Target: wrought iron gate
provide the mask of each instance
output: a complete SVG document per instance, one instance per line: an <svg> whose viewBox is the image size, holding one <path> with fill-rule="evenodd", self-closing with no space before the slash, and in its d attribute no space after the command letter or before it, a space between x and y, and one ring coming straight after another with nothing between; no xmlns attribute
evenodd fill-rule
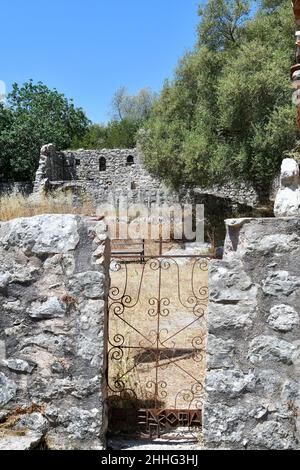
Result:
<svg viewBox="0 0 300 470"><path fill-rule="evenodd" d="M201 427L203 396L203 382L205 367L205 348L206 327L204 316L208 300L207 274L209 262L209 257L171 253L164 255L161 241L158 255L148 256L144 254L143 258L136 254L117 252L111 264L112 285L109 298L108 382L108 388L111 430L125 431L138 430L151 436L158 436L174 427L196 429Z"/></svg>

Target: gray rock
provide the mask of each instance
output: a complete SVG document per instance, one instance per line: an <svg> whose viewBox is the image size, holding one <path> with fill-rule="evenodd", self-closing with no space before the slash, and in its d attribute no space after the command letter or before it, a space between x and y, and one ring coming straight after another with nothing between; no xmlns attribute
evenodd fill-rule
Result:
<svg viewBox="0 0 300 470"><path fill-rule="evenodd" d="M203 419L205 444L206 448L234 449L238 450L271 449L299 449L300 435L300 395L299 366L300 362L299 317L300 272L299 267L300 239L300 217L292 219L246 219L229 221L223 262L212 262L212 274L209 283L211 293L207 315L208 330L207 365ZM248 296L253 286L257 287L256 297ZM234 340L232 351L229 343Z"/></svg>
<svg viewBox="0 0 300 470"><path fill-rule="evenodd" d="M248 406L233 406L235 407L224 406L223 404L206 402L204 405L204 412L203 433L205 442L209 442L210 448L218 447L236 449L243 449L244 447L243 441L244 441L246 434L246 424L249 417L249 413L250 411Z"/></svg>
<svg viewBox="0 0 300 470"><path fill-rule="evenodd" d="M84 294L86 298L91 299L103 299L104 293L104 289L103 285L104 281L104 274L98 271L91 271L78 274L71 279L69 285L69 290L72 295L78 296Z"/></svg>
<svg viewBox="0 0 300 470"><path fill-rule="evenodd" d="M268 295L277 297L284 296L288 296L297 290L300 286L300 277L291 276L287 271L277 271L269 273L268 277L263 281L262 286L263 292Z"/></svg>
<svg viewBox="0 0 300 470"><path fill-rule="evenodd" d="M9 359L1 361L3 365L7 367L11 370L15 372L20 373L31 374L35 368L36 364L30 361L31 362L24 361L26 360L16 359L11 358Z"/></svg>
<svg viewBox="0 0 300 470"><path fill-rule="evenodd" d="M91 438L100 432L102 422L102 418L101 413L99 409L85 410L75 407L71 407L64 417L64 421L65 423L69 422L66 431L70 438L81 439Z"/></svg>
<svg viewBox="0 0 300 470"><path fill-rule="evenodd" d="M256 370L256 372L259 382L259 384L263 391L264 395L268 397L276 395L279 389L281 388L282 384L282 378L279 374L275 374L273 369L268 369L266 368L269 364L266 363L263 369Z"/></svg>
<svg viewBox="0 0 300 470"><path fill-rule="evenodd" d="M29 316L34 319L39 319L43 320L44 319L59 318L63 317L66 313L67 309L66 305L61 302L58 298L54 297L50 297L49 299L44 302L36 302L32 304L28 311Z"/></svg>
<svg viewBox="0 0 300 470"><path fill-rule="evenodd" d="M274 208L274 212L276 217L294 217L300 215L300 189L299 166L297 162L293 159L289 158L283 160L281 170L281 185L276 197Z"/></svg>
<svg viewBox="0 0 300 470"><path fill-rule="evenodd" d="M277 195L276 200L274 207L274 212L276 217L292 217L299 216L300 212L300 188L294 188L284 187L280 189Z"/></svg>
<svg viewBox="0 0 300 470"><path fill-rule="evenodd" d="M41 147L40 155L41 154L43 156L51 156L55 155L56 151L56 148L54 144L50 143Z"/></svg>
<svg viewBox="0 0 300 470"><path fill-rule="evenodd" d="M253 242L248 245L245 251L246 254L253 253L261 254L280 253L288 253L299 248L300 242L300 238L295 234L273 234L271 235L267 235L261 238L258 235L258 238L253 240Z"/></svg>
<svg viewBox="0 0 300 470"><path fill-rule="evenodd" d="M26 353L27 357L31 353L37 353L40 349L48 351L48 353L54 354L59 352L62 353L68 351L72 351L72 348L74 341L72 338L65 335L58 334L54 332L49 331L49 333L39 333L34 336L30 336L20 339L20 346L24 354Z"/></svg>
<svg viewBox="0 0 300 470"><path fill-rule="evenodd" d="M257 377L253 373L245 374L238 370L214 370L212 371L208 371L206 375L206 389L209 394L220 395L226 395L230 398L236 398L246 393L254 391L256 387L257 383Z"/></svg>
<svg viewBox="0 0 300 470"><path fill-rule="evenodd" d="M280 363L287 365L293 364L293 358L297 348L292 344L282 340L280 340L273 336L259 336L251 342L248 354L248 358L252 364L257 365L263 364L267 362L271 362Z"/></svg>
<svg viewBox="0 0 300 470"><path fill-rule="evenodd" d="M46 409L45 407L44 415L50 423L54 424L58 422L60 414L60 409L55 406L52 404L47 404Z"/></svg>
<svg viewBox="0 0 300 470"><path fill-rule="evenodd" d="M243 329L247 330L250 329L253 324L253 320L256 314L256 304L251 302L247 303L240 303L236 305L216 304L218 303L210 303L206 314L210 333L221 333L226 330L239 330Z"/></svg>
<svg viewBox="0 0 300 470"><path fill-rule="evenodd" d="M49 424L46 418L40 413L35 412L30 414L25 415L18 421L14 427L14 429L24 429L32 431L38 433L44 436L49 428Z"/></svg>
<svg viewBox="0 0 300 470"><path fill-rule="evenodd" d="M269 411L267 407L263 406L258 406L258 407L252 410L249 414L249 415L257 420L261 420L267 417L269 413Z"/></svg>
<svg viewBox="0 0 300 470"><path fill-rule="evenodd" d="M292 331L295 326L299 325L300 321L299 320L299 315L293 307L286 305L282 304L273 307L270 311L270 315L267 320L270 327L276 331L283 332L287 332Z"/></svg>
<svg viewBox="0 0 300 470"><path fill-rule="evenodd" d="M17 386L14 381L5 376L1 371L0 373L0 405L5 405L11 401L16 395L17 390Z"/></svg>
<svg viewBox="0 0 300 470"><path fill-rule="evenodd" d="M10 274L8 273L1 273L0 271L0 294L2 290L3 293L4 291L7 287L9 283L10 279Z"/></svg>
<svg viewBox="0 0 300 470"><path fill-rule="evenodd" d="M236 261L229 263L225 261L219 261L215 262L211 262L209 271L211 287L210 292L210 302L222 303L229 302L234 303L242 301L252 301L256 300L257 294L257 287L250 278L244 271L243 265L240 261Z"/></svg>
<svg viewBox="0 0 300 470"><path fill-rule="evenodd" d="M288 426L288 422L286 423L282 423L274 421L267 421L257 425L253 430L251 438L252 444L252 448L260 449L273 450L294 450L298 448L298 443L292 428Z"/></svg>
<svg viewBox="0 0 300 470"><path fill-rule="evenodd" d="M51 371L55 374L62 374L66 371L65 370L61 363L57 362L53 363L51 367Z"/></svg>
<svg viewBox="0 0 300 470"><path fill-rule="evenodd" d="M291 380L289 380L284 383L282 388L281 397L282 401L287 403L292 402L294 402L300 398L300 386L299 381Z"/></svg>
<svg viewBox="0 0 300 470"><path fill-rule="evenodd" d="M290 186L297 185L299 182L299 164L294 159L290 158L287 158L282 161L280 180L282 185L285 186Z"/></svg>
<svg viewBox="0 0 300 470"><path fill-rule="evenodd" d="M233 340L224 340L220 338L216 338L214 335L209 335L207 343L207 349L206 347L207 356L207 365L208 369L228 368L232 368L234 364L233 365L234 342Z"/></svg>
<svg viewBox="0 0 300 470"><path fill-rule="evenodd" d="M43 436L40 433L28 432L24 435L16 435L16 433L12 433L6 432L4 435L0 436L0 450L17 451L34 450L39 444Z"/></svg>
<svg viewBox="0 0 300 470"><path fill-rule="evenodd" d="M33 281L34 281L39 271L39 259L35 264L34 260L36 259L32 258L31 263L28 263L28 258L22 252L18 252L12 257L11 255L5 248L1 247L1 239L0 242L0 256L1 262L0 269L0 273L2 288L1 290L4 295L5 291L10 284L15 283L24 284L28 284ZM0 229L1 231L1 224Z"/></svg>
<svg viewBox="0 0 300 470"><path fill-rule="evenodd" d="M0 224L0 246L4 247L9 246L11 247L16 246L23 250L24 253L29 256L36 255L45 255L59 253L66 253L75 249L78 244L79 240L77 221L77 217L72 215L42 215L29 218L21 218Z"/></svg>
<svg viewBox="0 0 300 470"><path fill-rule="evenodd" d="M29 449L39 444L44 445L43 436L51 445L51 449L86 449L103 447L107 427L105 397L105 372L106 364L105 349L106 309L109 286L108 266L109 262L109 247L106 226L86 217L51 215L0 223L0 277L3 288L0 293L0 419L4 420L18 409L23 410L11 424L10 434L0 430L0 447ZM101 252L101 265L96 265L93 254ZM74 293L69 291L69 284L74 287Z"/></svg>

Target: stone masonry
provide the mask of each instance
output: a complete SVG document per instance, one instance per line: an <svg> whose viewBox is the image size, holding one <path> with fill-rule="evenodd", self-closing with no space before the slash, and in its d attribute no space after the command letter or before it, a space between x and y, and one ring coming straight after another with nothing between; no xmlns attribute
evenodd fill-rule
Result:
<svg viewBox="0 0 300 470"><path fill-rule="evenodd" d="M227 221L227 236L223 261L212 261L210 269L210 299L207 317L209 333L207 345L208 367L206 378L207 399L204 410L204 433L205 443L208 448L243 449L299 449L300 429L300 281L300 220L296 218L274 219L244 219Z"/></svg>
<svg viewBox="0 0 300 470"><path fill-rule="evenodd" d="M106 420L105 400L106 396L106 307L109 284L109 245L105 224L87 218L69 215L45 215L31 218L22 218L0 224L0 445L0 449L30 449L42 444L51 449L102 449L105 444Z"/></svg>
<svg viewBox="0 0 300 470"><path fill-rule="evenodd" d="M66 192L70 190L74 197L74 203L79 202L86 198L90 199L96 207L102 204L110 204L115 205L120 202L151 205L153 203L172 203L178 201L178 195L167 189L163 183L151 177L147 171L142 166L139 155L136 149L94 150L83 150L59 152L50 144L42 147L40 162L34 186L35 193L44 190L48 192L57 190Z"/></svg>
<svg viewBox="0 0 300 470"><path fill-rule="evenodd" d="M250 185L230 183L209 188L197 188L193 191L183 187L179 192L167 188L161 180L152 177L143 165L142 153L137 149L110 149L65 151L61 152L56 150L53 144L49 144L42 147L39 165L34 186L34 191L71 191L75 198L75 203L80 201L87 196L98 206L105 203L115 205L120 202L134 204L144 204L148 207L152 204L172 204L198 201L205 202L205 196L214 196L218 198L227 200L233 204L247 205L255 208L259 202L259 195Z"/></svg>
<svg viewBox="0 0 300 470"><path fill-rule="evenodd" d="M295 217L300 216L300 181L299 166L298 162L291 158L283 159L281 170L280 181L280 186L275 200L274 211L276 217Z"/></svg>

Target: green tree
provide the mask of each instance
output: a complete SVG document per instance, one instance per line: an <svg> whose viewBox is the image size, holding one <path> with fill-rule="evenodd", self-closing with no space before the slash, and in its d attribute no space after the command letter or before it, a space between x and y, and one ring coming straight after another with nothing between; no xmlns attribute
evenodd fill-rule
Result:
<svg viewBox="0 0 300 470"><path fill-rule="evenodd" d="M80 148L87 149L101 149L105 148L109 149L116 148L134 148L136 145L138 131L142 122L132 121L128 119L124 119L122 120L111 120L108 124L104 125L92 124L88 129L82 139L74 138L72 144L71 148L76 149Z"/></svg>
<svg viewBox="0 0 300 470"><path fill-rule="evenodd" d="M248 2L225 0L209 0L201 16L199 28L199 41L194 50L183 57L179 64L172 82L166 82L161 93L139 138L144 152L145 163L153 174L161 177L175 188L182 185L203 186L224 182L229 179L252 182L259 190L268 188L279 169L284 153L292 149L298 137L289 74L294 51L294 21L289 0L266 2L251 16Z"/></svg>
<svg viewBox="0 0 300 470"><path fill-rule="evenodd" d="M51 90L41 82L34 84L31 80L20 87L16 84L13 85L12 90L7 97L6 107L0 106L0 166L3 179L30 180L34 178L34 174L38 164L40 149L43 144L51 142L61 149L69 147L75 136L79 138L83 137L90 122L81 108L76 108L73 103L55 89Z"/></svg>
<svg viewBox="0 0 300 470"><path fill-rule="evenodd" d="M124 119L120 121L113 120L108 123L106 131L107 132L106 143L106 148L134 148L136 145L137 137L137 133L142 122L136 121L132 121L128 119Z"/></svg>
<svg viewBox="0 0 300 470"><path fill-rule="evenodd" d="M112 111L112 121L121 121L125 119L129 121L138 122L144 121L149 117L151 109L156 98L156 95L148 88L144 88L139 91L136 95L129 95L127 91L126 87L120 87L115 93L112 99L111 105Z"/></svg>
<svg viewBox="0 0 300 470"><path fill-rule="evenodd" d="M213 1L208 1L205 8L199 8L198 13L202 20L200 23L198 28L199 40L199 45L206 45L216 50L230 47L238 45L241 41L244 28L244 22L248 17L250 9L250 0L215 0Z"/></svg>
<svg viewBox="0 0 300 470"><path fill-rule="evenodd" d="M148 88L141 89L136 95L129 95L125 87L121 87L115 93L112 99L111 106L111 120L105 125L94 124L89 127L85 135L82 139L75 138L72 143L72 148L96 149L97 148L134 148L137 143L137 137L139 129L143 126L150 114L151 110L157 96Z"/></svg>

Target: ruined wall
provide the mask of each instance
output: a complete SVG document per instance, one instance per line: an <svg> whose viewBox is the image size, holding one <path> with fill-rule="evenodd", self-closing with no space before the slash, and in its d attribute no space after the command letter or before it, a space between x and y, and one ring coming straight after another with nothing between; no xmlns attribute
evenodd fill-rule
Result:
<svg viewBox="0 0 300 470"><path fill-rule="evenodd" d="M161 204L165 203L169 204L190 202L194 202L198 197L213 196L227 200L232 203L240 204L255 207L259 204L260 195L250 185L231 183L204 189L198 188L194 191L188 191L185 187L179 192L171 191L158 179L153 178L144 167L140 153L137 149L120 149L82 150L58 152L51 143L42 148L40 162L36 177L34 189L37 193L40 189L72 191L79 202L86 195L97 205L108 202L114 204L121 199L126 200L130 203L142 203L148 205L152 203Z"/></svg>
<svg viewBox="0 0 300 470"><path fill-rule="evenodd" d="M207 399L204 411L204 437L208 448L253 449L299 449L300 427L300 325L299 317L300 307L300 219L244 219L227 222L227 235L224 260L212 262L209 275L210 293L209 311L207 315L209 334L207 347L208 365L206 380Z"/></svg>
<svg viewBox="0 0 300 470"><path fill-rule="evenodd" d="M0 445L0 449L27 449L38 445L43 439L51 449L99 449L103 447L106 428L106 412L105 408L106 390L105 376L106 366L106 305L109 286L108 266L109 262L109 246L105 224L86 218L68 215L45 215L31 218L23 218L0 224Z"/></svg>

